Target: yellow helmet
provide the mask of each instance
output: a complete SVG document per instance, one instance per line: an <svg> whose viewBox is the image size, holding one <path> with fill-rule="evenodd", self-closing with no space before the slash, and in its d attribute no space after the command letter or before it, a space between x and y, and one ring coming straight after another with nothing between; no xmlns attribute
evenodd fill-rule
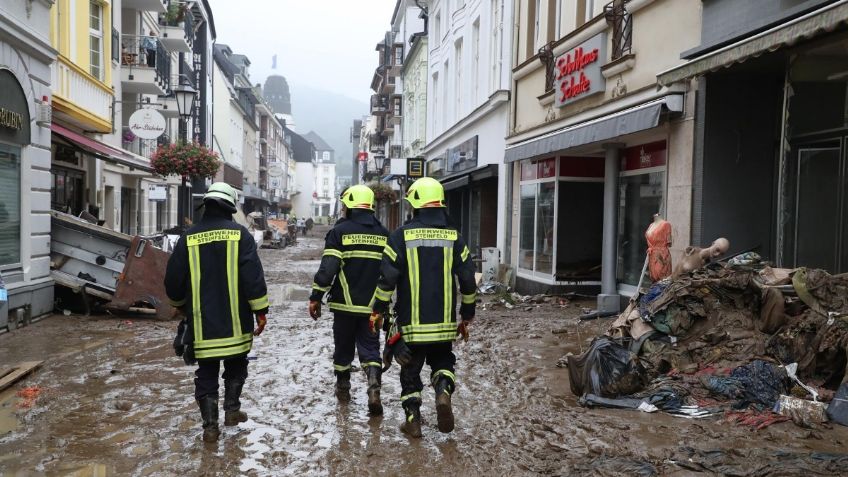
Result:
<svg viewBox="0 0 848 477"><path fill-rule="evenodd" d="M225 209L232 213L237 212L236 205L238 201L237 191L233 187L226 183L222 182L216 182L211 185L203 197L204 203L208 200L216 202Z"/></svg>
<svg viewBox="0 0 848 477"><path fill-rule="evenodd" d="M406 195L406 199L414 209L434 207L444 207L444 189L442 184L435 179L428 177L424 177L415 181L409 188Z"/></svg>
<svg viewBox="0 0 848 477"><path fill-rule="evenodd" d="M354 185L345 190L342 194L340 199L348 210L356 209L364 209L373 211L374 203L374 192L368 186L362 185Z"/></svg>

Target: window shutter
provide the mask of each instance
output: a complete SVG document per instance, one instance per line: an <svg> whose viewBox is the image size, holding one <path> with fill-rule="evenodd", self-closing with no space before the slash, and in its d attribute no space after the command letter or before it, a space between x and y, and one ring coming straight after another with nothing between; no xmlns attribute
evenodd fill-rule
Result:
<svg viewBox="0 0 848 477"><path fill-rule="evenodd" d="M21 227L21 193L20 189L21 181L21 173L20 148L3 144L0 144L0 265L6 265L20 263Z"/></svg>

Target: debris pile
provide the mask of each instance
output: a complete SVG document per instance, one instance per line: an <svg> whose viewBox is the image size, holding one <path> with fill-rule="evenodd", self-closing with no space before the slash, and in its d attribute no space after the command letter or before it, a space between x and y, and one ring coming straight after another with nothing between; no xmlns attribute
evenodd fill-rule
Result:
<svg viewBox="0 0 848 477"><path fill-rule="evenodd" d="M747 253L725 264L717 263L655 283L649 290L633 299L603 335L596 338L585 354L567 357L572 392L587 406L624 407L651 412L656 409L688 417L703 417L728 411L751 412L762 416L758 418L736 413L736 421L757 427L788 419L806 427L824 421L825 403L830 402L827 411L833 421L848 424L846 369L848 356L848 274L832 276L821 270L799 268L795 270L775 269L760 261L756 254ZM838 389L840 398L833 399Z"/></svg>

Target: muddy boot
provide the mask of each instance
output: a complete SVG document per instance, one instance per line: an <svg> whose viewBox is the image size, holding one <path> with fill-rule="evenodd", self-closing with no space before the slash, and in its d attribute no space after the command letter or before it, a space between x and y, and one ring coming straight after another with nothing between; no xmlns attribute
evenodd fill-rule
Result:
<svg viewBox="0 0 848 477"><path fill-rule="evenodd" d="M383 409L380 396L381 384L381 368L377 366L367 366L365 369L368 385L368 404L369 414L373 416L379 416L383 414Z"/></svg>
<svg viewBox="0 0 848 477"><path fill-rule="evenodd" d="M452 411L451 396L455 384L447 377L441 376L436 381L434 386L435 390L436 398L437 426L440 432L448 433L453 431L455 425L454 416Z"/></svg>
<svg viewBox="0 0 848 477"><path fill-rule="evenodd" d="M244 383L243 381L229 380L225 380L225 394L223 407L225 412L224 426L235 426L241 422L246 422L248 418L245 412L240 411L240 397Z"/></svg>
<svg viewBox="0 0 848 477"><path fill-rule="evenodd" d="M400 427L401 431L411 437L416 438L421 438L422 436L421 428L420 401L416 399L411 399L403 404L406 418L404 423Z"/></svg>
<svg viewBox="0 0 848 477"><path fill-rule="evenodd" d="M203 423L203 441L209 443L217 442L220 434L218 423L219 414L218 409L218 395L206 395L197 401L200 409Z"/></svg>
<svg viewBox="0 0 848 477"><path fill-rule="evenodd" d="M350 391L351 386L350 382L350 378L351 374L349 370L344 372L337 372L336 375L337 380L335 387L335 393L337 398L339 402L349 402L351 398Z"/></svg>

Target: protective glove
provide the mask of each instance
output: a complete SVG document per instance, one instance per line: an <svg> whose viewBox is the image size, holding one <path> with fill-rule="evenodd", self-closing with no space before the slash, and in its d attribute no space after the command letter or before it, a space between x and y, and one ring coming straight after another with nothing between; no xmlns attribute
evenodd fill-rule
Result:
<svg viewBox="0 0 848 477"><path fill-rule="evenodd" d="M382 313L372 312L369 319L369 330L371 334L377 334L378 331L381 327L382 329L383 317Z"/></svg>
<svg viewBox="0 0 848 477"><path fill-rule="evenodd" d="M469 336L469 329L471 324L473 320L473 317L470 318L462 317L461 321L457 329L457 335L461 336L464 342L468 342Z"/></svg>
<svg viewBox="0 0 848 477"><path fill-rule="evenodd" d="M308 307L309 313L313 320L317 320L321 315L321 301L310 300Z"/></svg>
<svg viewBox="0 0 848 477"><path fill-rule="evenodd" d="M265 314L257 314L256 317L257 326L253 332L253 336L258 336L263 332L265 327L267 323L267 318Z"/></svg>

